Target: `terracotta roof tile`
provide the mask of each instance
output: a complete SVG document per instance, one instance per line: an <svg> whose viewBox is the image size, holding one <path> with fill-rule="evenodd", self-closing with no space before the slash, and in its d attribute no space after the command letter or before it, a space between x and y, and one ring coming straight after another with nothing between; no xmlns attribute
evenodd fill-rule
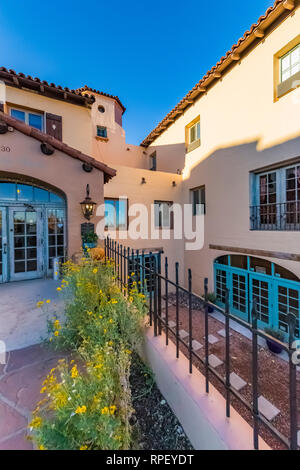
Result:
<svg viewBox="0 0 300 470"><path fill-rule="evenodd" d="M3 80L7 85L17 87L23 87L27 88L32 89L42 94L46 94L54 98L59 99L70 101L75 104L83 105L87 105L91 104L96 100L93 96L86 94L81 93L79 90L70 89L67 87L63 88L62 86L42 80L36 77L34 78L30 75L26 75L22 73L16 73L14 70L5 68L6 67L0 67L0 80ZM41 88L41 86L45 88L44 92Z"/></svg>
<svg viewBox="0 0 300 470"><path fill-rule="evenodd" d="M98 90L91 88L86 85L85 86L77 89L78 92L84 92L89 91L106 97L111 98L118 102L123 111L123 115L126 110L126 109L121 102L118 96L115 96Z"/></svg>
<svg viewBox="0 0 300 470"><path fill-rule="evenodd" d="M161 133L163 133L169 123L170 119L172 123L175 120L179 110L183 110L190 106L191 103L189 101L197 99L202 92L199 92L199 88L213 85L217 82L215 77L213 76L216 71L224 73L229 66L239 62L230 57L232 53L241 49L241 52L256 44L263 39L254 35L255 31L259 29L266 30L276 21L280 18L282 22L286 18L295 7L298 8L300 4L299 0L276 0L274 4L258 19L257 23L253 24L249 30L244 33L244 34L232 48L223 56L187 94L144 140L141 145L145 147L149 146Z"/></svg>
<svg viewBox="0 0 300 470"><path fill-rule="evenodd" d="M116 171L105 164L97 160L62 142L49 135L42 132L28 125L23 122L16 119L0 111L0 121L4 121L7 125L12 127L18 131L26 135L34 138L43 143L47 143L56 149L74 158L79 160L84 163L89 163L95 168L103 172L104 173L105 181L106 183L110 179L116 175Z"/></svg>

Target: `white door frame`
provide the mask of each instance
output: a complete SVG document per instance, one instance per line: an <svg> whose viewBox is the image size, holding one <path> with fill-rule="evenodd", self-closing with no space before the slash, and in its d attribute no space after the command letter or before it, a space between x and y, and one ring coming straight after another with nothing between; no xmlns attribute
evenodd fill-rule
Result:
<svg viewBox="0 0 300 470"><path fill-rule="evenodd" d="M10 206L9 209L9 248L10 270L10 281L33 279L39 278L43 276L43 246L42 242L43 236L42 209L40 207L29 209L23 206ZM37 252L37 270L25 272L15 273L14 269L15 265L14 235L14 224L13 213L15 212L35 212L37 215L37 234L36 232L37 242L36 246ZM26 244L25 247L26 250Z"/></svg>
<svg viewBox="0 0 300 470"><path fill-rule="evenodd" d="M0 249L2 253L2 274L0 274L0 283L4 283L7 282L8 276L8 244L7 223L7 211L6 207L0 207L0 218L2 229L2 243L0 247Z"/></svg>

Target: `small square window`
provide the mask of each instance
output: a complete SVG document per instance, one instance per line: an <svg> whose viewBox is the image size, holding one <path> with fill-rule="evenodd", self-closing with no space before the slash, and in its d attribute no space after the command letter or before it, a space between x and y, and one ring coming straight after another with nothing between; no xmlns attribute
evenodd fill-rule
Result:
<svg viewBox="0 0 300 470"><path fill-rule="evenodd" d="M14 108L10 108L10 115L14 118L26 123L30 126L35 128L41 131L43 131L43 123L44 119L43 118L43 114L33 113L34 112L29 112Z"/></svg>
<svg viewBox="0 0 300 470"><path fill-rule="evenodd" d="M103 138L107 138L107 128L102 126L97 126L97 136Z"/></svg>
<svg viewBox="0 0 300 470"><path fill-rule="evenodd" d="M166 229L173 229L173 214L172 212L173 202L155 201L154 204L154 214L155 228Z"/></svg>

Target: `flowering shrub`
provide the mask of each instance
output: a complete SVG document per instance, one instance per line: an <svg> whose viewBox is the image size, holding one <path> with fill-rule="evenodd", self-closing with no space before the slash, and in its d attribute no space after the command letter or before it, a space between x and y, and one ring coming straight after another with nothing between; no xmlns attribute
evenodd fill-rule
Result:
<svg viewBox="0 0 300 470"><path fill-rule="evenodd" d="M65 301L66 322L62 325L56 317L50 324L50 340L55 348L76 352L77 361L68 364L67 360L61 360L55 369L51 371L42 386L41 393L44 397L38 404L30 424L33 438L41 449L69 449L88 450L93 449L106 450L129 449L131 445L131 430L129 422L132 411L129 378L131 359L131 352L137 345L141 338L145 306L145 297L139 291L132 275L130 292L125 288L126 296L114 282L112 263L103 264L89 258L83 260L79 266L68 261L63 267L63 280L58 290L62 291Z"/></svg>

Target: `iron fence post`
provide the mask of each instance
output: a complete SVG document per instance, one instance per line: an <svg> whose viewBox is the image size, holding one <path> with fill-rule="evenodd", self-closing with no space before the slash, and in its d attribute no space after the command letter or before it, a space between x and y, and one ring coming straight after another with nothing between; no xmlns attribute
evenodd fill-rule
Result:
<svg viewBox="0 0 300 470"><path fill-rule="evenodd" d="M193 313L192 306L192 272L190 268L188 271L188 287L189 295L188 293L189 302L188 300L189 306L189 371L191 375L193 371L193 337L192 330L193 324L192 317Z"/></svg>
<svg viewBox="0 0 300 470"><path fill-rule="evenodd" d="M154 281L153 270L153 265L152 254L150 251L149 258L149 265L150 269L149 278L149 295L150 293L149 300L149 304L150 322L150 326L152 326L153 322L153 300L154 286L153 279Z"/></svg>
<svg viewBox="0 0 300 470"><path fill-rule="evenodd" d="M257 303L257 299L255 298L253 299L252 318L252 384L253 418L253 426L254 448L255 450L259 450L259 419L258 396L258 339L257 328L258 320Z"/></svg>
<svg viewBox="0 0 300 470"><path fill-rule="evenodd" d="M289 392L290 410L290 450L297 450L298 446L298 437L297 402L297 367L293 360L293 345L295 338L296 322L297 322L296 318L294 314L288 313L289 337L289 364L290 388Z"/></svg>
<svg viewBox="0 0 300 470"><path fill-rule="evenodd" d="M168 302L168 259L169 258L165 257L165 310L166 334L166 346L168 346L169 342L169 321Z"/></svg>
<svg viewBox="0 0 300 470"><path fill-rule="evenodd" d="M176 354L177 360L179 357L179 263L177 262L175 266L176 286Z"/></svg>
<svg viewBox="0 0 300 470"><path fill-rule="evenodd" d="M159 334L161 337L162 333L162 324L161 320L162 310L162 304L161 306L162 297L161 292L162 294L161 277L161 256L159 253L158 257L157 266L157 273L158 293L157 291L158 297L158 328Z"/></svg>
<svg viewBox="0 0 300 470"><path fill-rule="evenodd" d="M158 336L158 317L157 319L158 313L158 296L157 269L155 257L153 256L153 262L154 270L153 268L154 282L154 335L155 337Z"/></svg>
<svg viewBox="0 0 300 470"><path fill-rule="evenodd" d="M231 392L230 391L231 384L230 381L230 320L229 313L230 315L229 300L229 296L230 292L229 289L226 289L225 310L225 335L226 341L226 361L225 359L226 367L226 414L227 418L230 418Z"/></svg>
<svg viewBox="0 0 300 470"><path fill-rule="evenodd" d="M209 279L205 278L204 283L204 289L205 309L205 368L206 388L206 392L208 395L209 391L209 343L208 336L209 332L208 323L208 280Z"/></svg>

